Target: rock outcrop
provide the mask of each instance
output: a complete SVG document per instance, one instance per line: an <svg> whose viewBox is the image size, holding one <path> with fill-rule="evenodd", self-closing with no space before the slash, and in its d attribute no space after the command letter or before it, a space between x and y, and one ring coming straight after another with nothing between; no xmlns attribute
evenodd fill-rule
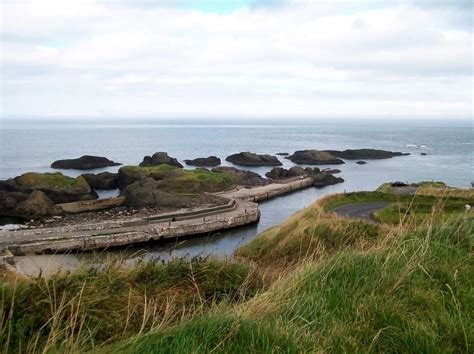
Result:
<svg viewBox="0 0 474 354"><path fill-rule="evenodd" d="M246 166L281 166L282 164L277 157L269 155L262 155L249 152L242 152L240 153L234 154L227 157L226 160L227 161L237 165Z"/></svg>
<svg viewBox="0 0 474 354"><path fill-rule="evenodd" d="M346 159L354 160L379 159L385 159L394 157L399 156L403 156L410 155L409 153L395 152L383 150L371 149L349 149L344 151L332 150L327 150L325 151L339 158Z"/></svg>
<svg viewBox="0 0 474 354"><path fill-rule="evenodd" d="M236 182L238 185L242 185L247 187L267 185L269 182L267 179L263 178L258 174L250 171L242 170L233 167L223 166L212 168L212 172L229 173L235 176Z"/></svg>
<svg viewBox="0 0 474 354"><path fill-rule="evenodd" d="M105 157L93 156L89 155L85 155L75 159L70 159L58 160L52 163L51 167L55 169L74 169L83 170L100 168L112 166L117 166L121 164L110 160Z"/></svg>
<svg viewBox="0 0 474 354"><path fill-rule="evenodd" d="M91 188L98 190L109 190L118 188L118 184L117 182L119 174L117 173L104 172L96 174L83 174L82 177L87 181Z"/></svg>
<svg viewBox="0 0 474 354"><path fill-rule="evenodd" d="M139 165L139 166L144 167L156 166L165 164L168 165L180 168L184 167L183 166L183 165L179 163L177 159L173 157L171 157L165 152L157 152L150 156L145 156L143 160Z"/></svg>
<svg viewBox="0 0 474 354"><path fill-rule="evenodd" d="M324 169L320 172L322 172L330 174L336 174L341 173L341 170L337 169L333 169L328 168Z"/></svg>
<svg viewBox="0 0 474 354"><path fill-rule="evenodd" d="M74 178L65 176L58 172L54 173L39 173L29 172L15 178L0 182L0 189L6 192L18 192L30 194L34 191L41 191L50 199L55 203L63 203L84 200L89 200L96 199L97 195L82 176Z"/></svg>
<svg viewBox="0 0 474 354"><path fill-rule="evenodd" d="M133 183L127 186L124 190L122 194L125 198L124 205L134 207L160 207L176 209L180 208L201 207L205 205L216 205L225 204L226 200L216 196L204 194L194 196L171 193L166 192L162 190L160 182L150 177Z"/></svg>
<svg viewBox="0 0 474 354"><path fill-rule="evenodd" d="M0 214L5 215L18 217L27 220L32 219L36 219L48 216L56 215L60 213L60 211L48 197L42 191L34 191L30 194L19 192L10 192L0 191Z"/></svg>
<svg viewBox="0 0 474 354"><path fill-rule="evenodd" d="M298 166L294 166L289 169L285 169L281 167L277 167L272 169L271 171L264 174L269 178L273 180L281 180L293 178L303 176L312 176L320 172L319 168L308 168L304 169L304 168Z"/></svg>
<svg viewBox="0 0 474 354"><path fill-rule="evenodd" d="M317 165L336 164L344 164L344 161L338 158L329 152L325 151L313 150L300 150L295 152L286 158L293 162L297 164Z"/></svg>
<svg viewBox="0 0 474 354"><path fill-rule="evenodd" d="M362 160L360 160L356 162L356 164L361 165L367 164L367 162Z"/></svg>
<svg viewBox="0 0 474 354"><path fill-rule="evenodd" d="M146 167L136 166L124 166L120 168L118 172L118 176L116 180L117 186L122 190L127 186L135 182L147 177L151 177L156 180L163 180L171 178L175 178L184 174L184 171L180 168L175 167L168 165L159 165L157 166Z"/></svg>
<svg viewBox="0 0 474 354"><path fill-rule="evenodd" d="M221 159L215 156L210 156L206 158L198 158L191 160L185 160L183 161L187 164L186 165L202 167L212 167L219 166L221 163Z"/></svg>
<svg viewBox="0 0 474 354"><path fill-rule="evenodd" d="M329 185L333 185L339 183L343 183L345 179L338 177L336 177L331 174L325 173L324 172L318 174L314 176L314 179L313 186L318 187L323 187Z"/></svg>

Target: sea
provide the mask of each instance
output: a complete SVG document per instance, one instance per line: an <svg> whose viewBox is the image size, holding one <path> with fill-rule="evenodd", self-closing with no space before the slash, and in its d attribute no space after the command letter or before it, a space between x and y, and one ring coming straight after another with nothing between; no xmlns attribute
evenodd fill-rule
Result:
<svg viewBox="0 0 474 354"><path fill-rule="evenodd" d="M139 164L145 156L164 150L180 161L213 155L221 158L224 165L233 165L225 161L225 156L242 151L270 154L306 149L335 150L370 148L406 152L411 155L381 160L367 160L367 164L359 165L353 160L342 165L317 167L334 167L342 171L338 176L344 178L344 183L322 188L309 188L265 202L260 205L262 216L258 224L202 237L169 243L132 247L125 250L59 255L42 255L15 257L17 268L30 275L50 274L60 270L74 269L84 263L102 262L106 258L120 254L129 266L144 260L167 260L178 257L231 257L237 248L255 238L259 233L282 222L296 212L307 207L323 196L331 193L374 190L382 183L390 181L416 182L427 180L443 181L452 186L469 188L474 178L474 127L472 119L455 121L448 120L340 119L317 119L297 120L287 119L263 120L237 119L224 121L200 119L178 120L138 120L134 119L72 120L18 119L0 120L0 179L6 179L27 172L54 172L49 166L54 160L90 155L104 156L122 164ZM264 176L270 167L247 168ZM116 195L118 191L97 191L102 198ZM66 175L77 176L84 171L58 170ZM279 157L285 169L295 165L289 160ZM87 172L118 171L118 166Z"/></svg>

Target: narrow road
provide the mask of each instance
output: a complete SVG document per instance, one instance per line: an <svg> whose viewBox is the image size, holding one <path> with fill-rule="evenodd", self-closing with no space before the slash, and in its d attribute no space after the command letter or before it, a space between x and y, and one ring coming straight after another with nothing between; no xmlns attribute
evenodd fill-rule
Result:
<svg viewBox="0 0 474 354"><path fill-rule="evenodd" d="M392 202L365 202L363 203L355 203L346 205L336 208L330 211L347 217L365 219L373 222L377 222L373 216L373 213L388 206Z"/></svg>

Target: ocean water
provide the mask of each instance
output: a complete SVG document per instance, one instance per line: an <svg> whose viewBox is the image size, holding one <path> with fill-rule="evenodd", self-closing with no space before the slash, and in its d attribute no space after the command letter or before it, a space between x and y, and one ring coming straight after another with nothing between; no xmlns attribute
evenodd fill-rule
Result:
<svg viewBox="0 0 474 354"><path fill-rule="evenodd" d="M158 151L165 151L180 160L216 155L222 159L224 165L232 165L224 160L227 155L243 151L273 154L280 152L292 152L303 149L337 149L372 148L408 152L412 155L382 160L368 160L367 165L358 165L352 160L343 165L331 166L343 170L339 176L345 178L345 183L319 189L311 188L272 200L261 204L262 218L259 224L203 238L193 239L174 244L147 246L145 258L207 255L230 256L238 246L249 241L262 231L280 223L297 211L309 205L318 198L329 193L363 190L373 190L383 182L398 180L410 182L425 180L441 180L458 187L469 187L474 177L474 132L472 121L455 124L449 122L407 121L373 121L328 120L303 122L281 121L274 124L267 122L217 124L213 122L197 122L157 123L152 122L100 124L93 122L74 122L70 123L2 121L0 140L0 180L30 171L45 172L57 171L48 167L56 159L73 158L86 154L104 156L124 164L138 164L144 157ZM76 255L17 257L19 266L30 272L41 267L44 271L57 269L58 264L66 268L75 266L90 254ZM141 248L133 248L127 251L133 264ZM259 167L250 169L262 175L272 168ZM83 173L79 171L66 170L60 172L73 176ZM286 169L294 165L290 161L280 157ZM117 171L117 166L92 172ZM421 152L428 154L422 157Z"/></svg>

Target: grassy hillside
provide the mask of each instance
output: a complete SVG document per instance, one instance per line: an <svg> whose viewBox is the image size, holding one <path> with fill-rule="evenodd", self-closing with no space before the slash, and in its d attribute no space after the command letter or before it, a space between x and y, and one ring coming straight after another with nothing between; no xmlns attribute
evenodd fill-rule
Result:
<svg viewBox="0 0 474 354"><path fill-rule="evenodd" d="M474 347L474 213L459 210L443 216L436 208L416 222L375 224L361 220L346 219L327 212L328 208L349 201L383 197L381 193L332 196L301 211L282 224L265 232L238 250L236 261L201 260L142 264L130 271L113 264L103 270L87 270L46 279L24 280L14 283L10 278L2 283L0 352L25 352L29 351L117 353L199 353L216 352L229 353L268 352L382 352L471 353Z"/></svg>

